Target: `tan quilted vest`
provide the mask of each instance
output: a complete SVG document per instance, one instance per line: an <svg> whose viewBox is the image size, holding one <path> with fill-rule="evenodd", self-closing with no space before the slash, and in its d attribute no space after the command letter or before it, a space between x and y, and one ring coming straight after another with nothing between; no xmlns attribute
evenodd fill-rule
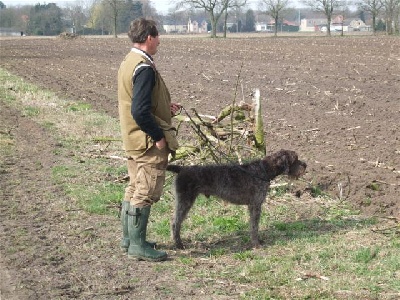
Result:
<svg viewBox="0 0 400 300"><path fill-rule="evenodd" d="M136 123L131 114L131 108L133 84L132 79L135 68L141 63L146 63L152 66L155 71L156 79L152 94L152 101L151 110L158 124L163 130L169 147L171 151L175 151L178 146L172 125L170 106L171 100L169 92L161 76L150 61L146 59L146 57L131 51L121 63L118 73L118 102L121 131L123 143L123 147L128 156L135 156L140 154L153 145L154 141L146 133L142 131Z"/></svg>

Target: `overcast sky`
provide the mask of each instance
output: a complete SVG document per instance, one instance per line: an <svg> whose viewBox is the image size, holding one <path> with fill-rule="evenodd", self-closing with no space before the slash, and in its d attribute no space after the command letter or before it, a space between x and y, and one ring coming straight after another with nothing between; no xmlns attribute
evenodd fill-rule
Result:
<svg viewBox="0 0 400 300"><path fill-rule="evenodd" d="M79 3L85 4L86 3L91 3L91 0L1 0L7 7L19 5L34 5L38 3L43 4L52 3L56 3L59 7L64 7L68 5ZM172 9L177 0L150 0L159 13L167 13L169 9ZM248 0L247 2L252 9L257 9L258 7L259 0ZM300 0L292 0L288 2L292 5L299 6Z"/></svg>
<svg viewBox="0 0 400 300"><path fill-rule="evenodd" d="M85 0L79 1L81 0L0 0L8 7L20 5L34 5L38 3L42 4L55 3L59 6L61 7L65 7L66 5L80 3L90 3L90 0L89 1ZM174 5L169 3L174 2L176 1L166 0L152 0L153 5L157 10L159 12L163 13L167 13L169 8L170 8Z"/></svg>

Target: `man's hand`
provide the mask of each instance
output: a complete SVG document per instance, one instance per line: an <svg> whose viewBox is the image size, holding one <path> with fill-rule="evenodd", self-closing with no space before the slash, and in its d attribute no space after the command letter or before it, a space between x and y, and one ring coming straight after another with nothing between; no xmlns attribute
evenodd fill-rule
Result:
<svg viewBox="0 0 400 300"><path fill-rule="evenodd" d="M160 150L161 150L167 146L167 144L165 138L163 137L162 139L156 142L155 141L155 146Z"/></svg>
<svg viewBox="0 0 400 300"><path fill-rule="evenodd" d="M173 116L177 115L177 111L178 112L182 109L182 105L175 103L171 103L170 109L171 111L172 116Z"/></svg>

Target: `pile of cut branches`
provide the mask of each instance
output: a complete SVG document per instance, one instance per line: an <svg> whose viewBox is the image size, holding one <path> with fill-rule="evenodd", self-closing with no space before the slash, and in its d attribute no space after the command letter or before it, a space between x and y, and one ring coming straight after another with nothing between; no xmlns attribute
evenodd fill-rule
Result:
<svg viewBox="0 0 400 300"><path fill-rule="evenodd" d="M184 109L184 114L175 117L179 123L177 127L178 134L182 124L186 123L191 127L191 136L196 138L180 147L172 160L185 160L192 164L216 163L220 164L224 163L237 162L241 163L255 157L264 156L265 154L264 132L260 102L260 93L257 88L253 94L252 103L241 102L240 104L233 103L222 109L217 116L212 116L198 113L194 108L188 110Z"/></svg>

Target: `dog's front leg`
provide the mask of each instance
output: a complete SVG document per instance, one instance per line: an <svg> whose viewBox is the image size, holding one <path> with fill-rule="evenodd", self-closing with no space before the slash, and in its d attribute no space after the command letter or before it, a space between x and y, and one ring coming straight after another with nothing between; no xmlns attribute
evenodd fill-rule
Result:
<svg viewBox="0 0 400 300"><path fill-rule="evenodd" d="M256 204L256 205L253 204L248 206L250 217L250 231L251 241L254 248L259 248L261 244L259 238L258 229L259 231L259 223L261 211L261 203L260 205Z"/></svg>

